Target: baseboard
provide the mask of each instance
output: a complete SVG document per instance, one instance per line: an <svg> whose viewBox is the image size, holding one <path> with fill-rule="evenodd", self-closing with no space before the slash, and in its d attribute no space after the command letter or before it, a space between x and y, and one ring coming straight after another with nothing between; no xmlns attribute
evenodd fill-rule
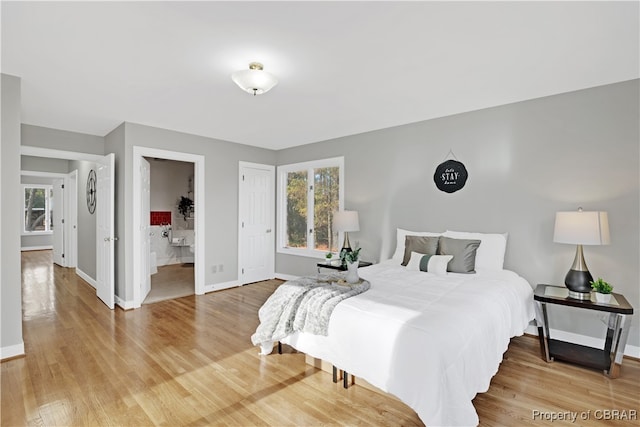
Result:
<svg viewBox="0 0 640 427"><path fill-rule="evenodd" d="M238 281L234 280L235 281L231 281L205 285L205 293L227 289L232 287L236 287L240 285Z"/></svg>
<svg viewBox="0 0 640 427"><path fill-rule="evenodd" d="M50 245L45 245L43 246L35 246L21 247L21 251L29 251L48 250L52 250L54 246Z"/></svg>
<svg viewBox="0 0 640 427"><path fill-rule="evenodd" d="M550 334L552 338L564 341L595 348L603 348L605 339L586 336L556 329L550 328ZM625 347L624 355L635 358L640 358L640 347L627 344ZM538 336L538 331L536 326L530 324L525 331L525 333L536 336Z"/></svg>
<svg viewBox="0 0 640 427"><path fill-rule="evenodd" d="M287 280L294 280L300 277L298 276L296 276L287 274L279 273L275 273L275 278L277 279L289 281Z"/></svg>
<svg viewBox="0 0 640 427"><path fill-rule="evenodd" d="M115 296L115 303L120 307L125 310L129 310L132 309L137 308L140 306L136 307L133 301L127 301L122 299L116 295Z"/></svg>
<svg viewBox="0 0 640 427"><path fill-rule="evenodd" d="M96 280L92 278L87 274L85 273L80 269L76 267L75 271L78 276L79 276L89 284L95 289L97 289L97 285Z"/></svg>
<svg viewBox="0 0 640 427"><path fill-rule="evenodd" d="M19 344L0 348L0 360L4 361L10 359L21 356L25 355L24 342L22 342Z"/></svg>

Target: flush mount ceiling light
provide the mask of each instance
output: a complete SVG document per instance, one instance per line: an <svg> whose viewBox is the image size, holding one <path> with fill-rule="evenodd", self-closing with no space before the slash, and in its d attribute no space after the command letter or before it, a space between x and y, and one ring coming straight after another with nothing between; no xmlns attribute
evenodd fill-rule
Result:
<svg viewBox="0 0 640 427"><path fill-rule="evenodd" d="M249 65L249 69L237 71L231 75L232 80L243 90L254 95L257 95L265 93L275 86L279 81L271 74L263 70L263 64L256 62L251 62Z"/></svg>

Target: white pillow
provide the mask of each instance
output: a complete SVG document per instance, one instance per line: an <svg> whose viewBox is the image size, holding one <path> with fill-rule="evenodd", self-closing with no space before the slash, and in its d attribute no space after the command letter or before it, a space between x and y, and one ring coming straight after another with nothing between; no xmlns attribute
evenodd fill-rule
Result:
<svg viewBox="0 0 640 427"><path fill-rule="evenodd" d="M471 239L480 240L481 243L477 250L476 255L475 264L476 270L487 270L496 271L503 270L504 258L505 256L508 233L501 234L495 233L459 232L447 230L442 236L458 239Z"/></svg>
<svg viewBox="0 0 640 427"><path fill-rule="evenodd" d="M392 257L392 259L402 263L404 257L405 245L405 238L407 235L414 236L426 236L437 237L443 234L442 233L426 232L418 232L397 228L397 232L396 249Z"/></svg>
<svg viewBox="0 0 640 427"><path fill-rule="evenodd" d="M447 275L447 266L449 262L454 257L451 255L427 255L415 252L411 252L411 257L406 267L409 270L419 271L421 259L425 256L429 256L429 258L426 271L432 273L440 275Z"/></svg>

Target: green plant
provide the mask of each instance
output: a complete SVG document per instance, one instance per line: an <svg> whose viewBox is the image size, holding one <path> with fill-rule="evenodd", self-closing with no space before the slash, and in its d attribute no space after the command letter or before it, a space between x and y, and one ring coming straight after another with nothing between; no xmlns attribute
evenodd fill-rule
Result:
<svg viewBox="0 0 640 427"><path fill-rule="evenodd" d="M595 281L590 282L591 286L596 292L604 294L609 294L612 292L613 288L612 286L601 278L599 278Z"/></svg>
<svg viewBox="0 0 640 427"><path fill-rule="evenodd" d="M325 257L327 260L331 260L333 257L333 253L329 252L325 255Z"/></svg>
<svg viewBox="0 0 640 427"><path fill-rule="evenodd" d="M340 257L343 262L352 263L357 262L359 258L359 253L361 249L362 248L356 248L355 250L349 251L344 251L342 252Z"/></svg>
<svg viewBox="0 0 640 427"><path fill-rule="evenodd" d="M193 202L190 198L182 196L181 197L180 201L178 205L178 209L181 215L183 215L185 222L187 219L187 217L189 217L193 208Z"/></svg>

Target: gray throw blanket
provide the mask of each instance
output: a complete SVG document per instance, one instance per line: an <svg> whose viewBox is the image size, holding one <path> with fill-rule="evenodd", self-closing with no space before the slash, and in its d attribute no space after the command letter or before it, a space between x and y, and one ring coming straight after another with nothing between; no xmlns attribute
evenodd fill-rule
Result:
<svg viewBox="0 0 640 427"><path fill-rule="evenodd" d="M269 354L273 348L273 343L295 332L306 332L317 335L327 335L330 316L336 305L344 299L360 294L370 288L370 282L364 281L354 284L343 283L344 276L339 274L323 274L313 277L304 277L283 283L276 290L267 300L258 312L260 323L255 333L251 337L253 345L261 345L261 354Z"/></svg>

